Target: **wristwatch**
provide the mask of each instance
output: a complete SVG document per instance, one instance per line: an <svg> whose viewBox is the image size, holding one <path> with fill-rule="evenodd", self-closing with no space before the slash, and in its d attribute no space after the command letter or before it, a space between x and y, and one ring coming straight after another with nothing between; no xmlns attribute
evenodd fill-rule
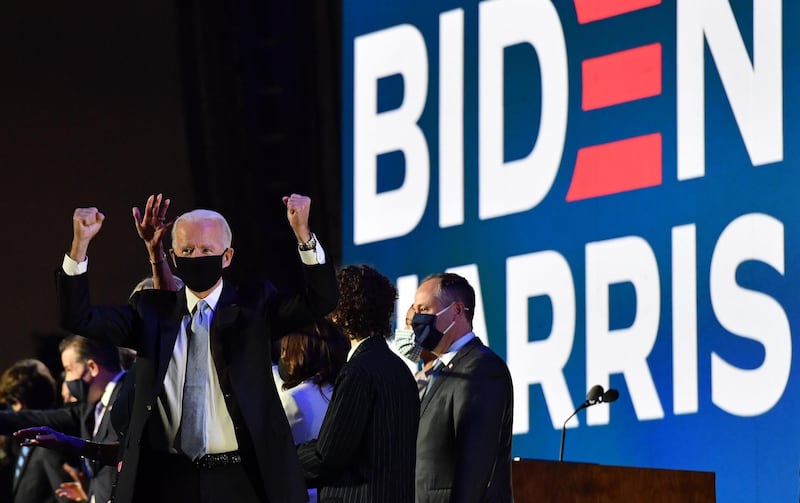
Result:
<svg viewBox="0 0 800 503"><path fill-rule="evenodd" d="M311 238L307 242L298 244L298 251L310 251L316 249L317 243L316 236L311 232Z"/></svg>

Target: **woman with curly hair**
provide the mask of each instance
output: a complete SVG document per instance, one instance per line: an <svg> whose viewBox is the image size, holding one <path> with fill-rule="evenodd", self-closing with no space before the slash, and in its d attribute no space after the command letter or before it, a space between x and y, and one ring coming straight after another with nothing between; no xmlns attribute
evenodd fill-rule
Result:
<svg viewBox="0 0 800 503"><path fill-rule="evenodd" d="M329 318L351 341L347 362L342 368L336 380L332 397L317 439L300 445L298 452L308 483L320 487L320 501L335 500L344 503L370 501L389 503L410 503L414 501L414 475L416 438L419 413L419 401L414 378L403 361L391 351L385 340L392 332L392 319L397 292L391 281L366 264L343 267L336 276L341 299Z"/></svg>

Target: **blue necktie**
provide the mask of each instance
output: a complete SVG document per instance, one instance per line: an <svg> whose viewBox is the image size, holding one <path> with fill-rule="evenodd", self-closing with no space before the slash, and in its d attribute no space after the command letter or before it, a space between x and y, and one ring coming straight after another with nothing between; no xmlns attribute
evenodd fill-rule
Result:
<svg viewBox="0 0 800 503"><path fill-rule="evenodd" d="M197 304L191 323L188 347L185 382L183 394L180 433L180 447L183 453L193 460L198 458L205 454L205 431L206 413L205 399L209 367L208 363L209 343L209 320L210 308L204 300L200 300Z"/></svg>
<svg viewBox="0 0 800 503"><path fill-rule="evenodd" d="M25 460L29 454L31 447L27 446L22 446L20 452L18 456L16 465L14 473L14 481L16 482L19 478L21 474L23 466L24 466Z"/></svg>

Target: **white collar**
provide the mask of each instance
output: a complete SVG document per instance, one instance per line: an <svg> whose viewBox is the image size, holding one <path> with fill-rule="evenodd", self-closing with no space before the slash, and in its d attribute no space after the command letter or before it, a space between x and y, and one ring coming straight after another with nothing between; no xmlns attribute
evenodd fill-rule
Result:
<svg viewBox="0 0 800 503"><path fill-rule="evenodd" d="M214 312L215 310L220 298L224 281L223 281L215 288L203 299ZM187 306L189 313L193 312L197 303L202 300L187 288L185 288Z"/></svg>
<svg viewBox="0 0 800 503"><path fill-rule="evenodd" d="M351 359L354 353L360 344L367 340L368 339L375 336L369 336L365 338L357 340L353 339L351 339L351 347L348 353L347 360L348 361Z"/></svg>
<svg viewBox="0 0 800 503"><path fill-rule="evenodd" d="M124 369L117 374L108 382L106 386L103 394L100 401L101 401L104 407L108 406L113 392L118 382L126 372Z"/></svg>
<svg viewBox="0 0 800 503"><path fill-rule="evenodd" d="M454 357L456 356L457 352L461 349L475 337L474 332L469 332L458 339L449 347L447 352L440 356L439 358L444 365L449 365Z"/></svg>

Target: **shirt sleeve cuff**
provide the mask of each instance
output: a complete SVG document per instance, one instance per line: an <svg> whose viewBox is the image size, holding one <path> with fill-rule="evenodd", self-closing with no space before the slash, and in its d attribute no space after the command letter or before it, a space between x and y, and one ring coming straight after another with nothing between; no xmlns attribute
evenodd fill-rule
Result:
<svg viewBox="0 0 800 503"><path fill-rule="evenodd" d="M305 265L320 265L326 263L326 258L324 250L319 241L317 241L316 247L311 250L306 250L304 251L298 250L301 260Z"/></svg>
<svg viewBox="0 0 800 503"><path fill-rule="evenodd" d="M64 254L64 259L62 263L62 268L65 274L69 276L75 276L86 273L88 269L88 257L83 261L79 263L74 260L70 258L68 254Z"/></svg>

